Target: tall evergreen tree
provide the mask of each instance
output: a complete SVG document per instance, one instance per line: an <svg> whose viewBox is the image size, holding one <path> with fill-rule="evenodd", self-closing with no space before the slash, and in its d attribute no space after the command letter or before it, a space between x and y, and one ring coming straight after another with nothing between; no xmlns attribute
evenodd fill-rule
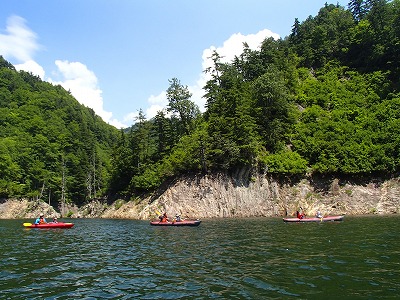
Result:
<svg viewBox="0 0 400 300"><path fill-rule="evenodd" d="M367 13L367 9L366 2L365 0L351 0L348 4L349 9L351 12L355 21L357 22L361 21L365 17Z"/></svg>
<svg viewBox="0 0 400 300"><path fill-rule="evenodd" d="M165 116L165 112L162 110L157 112L154 121L156 135L157 145L158 150L156 156L157 159L161 159L163 155L167 154L172 148L175 143L175 139L171 127L171 120Z"/></svg>

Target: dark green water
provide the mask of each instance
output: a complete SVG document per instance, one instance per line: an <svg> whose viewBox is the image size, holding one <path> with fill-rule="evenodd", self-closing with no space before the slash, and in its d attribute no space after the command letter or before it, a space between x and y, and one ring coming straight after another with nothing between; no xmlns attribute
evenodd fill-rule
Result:
<svg viewBox="0 0 400 300"><path fill-rule="evenodd" d="M175 228L151 227L147 221L75 219L75 228L46 230L26 229L21 225L25 220L0 220L0 265L0 299L323 299L379 299L398 298L400 294L400 217L346 217L343 222L298 224L286 224L280 219L273 218L206 220L198 227Z"/></svg>

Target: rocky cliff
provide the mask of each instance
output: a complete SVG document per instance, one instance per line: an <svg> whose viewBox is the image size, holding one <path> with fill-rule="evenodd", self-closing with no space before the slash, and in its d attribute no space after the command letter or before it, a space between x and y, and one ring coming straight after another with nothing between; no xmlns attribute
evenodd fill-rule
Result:
<svg viewBox="0 0 400 300"><path fill-rule="evenodd" d="M400 178L381 180L376 178L354 183L349 180L333 178L304 178L296 181L278 180L265 175L255 176L248 180L249 176L239 173L232 177L225 174L201 175L188 175L172 182L167 186L148 197L129 201L119 200L109 205L100 201L94 201L82 207L69 207L68 212L71 217L152 219L156 217L157 213L166 211L171 216L178 214L185 218L210 218L233 217L275 216L292 215L300 206L307 215L314 215L317 209L324 214L387 214L400 213ZM55 210L42 201L32 202L25 200L8 200L0 205L0 218L29 218L36 217L41 211L50 216L59 216Z"/></svg>

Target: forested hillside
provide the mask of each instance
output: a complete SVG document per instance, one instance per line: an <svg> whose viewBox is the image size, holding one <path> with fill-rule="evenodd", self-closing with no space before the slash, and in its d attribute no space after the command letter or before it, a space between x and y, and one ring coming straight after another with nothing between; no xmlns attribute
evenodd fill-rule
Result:
<svg viewBox="0 0 400 300"><path fill-rule="evenodd" d="M110 151L117 138L118 130L102 121L92 110L81 105L66 91L60 86L54 86L41 80L37 77L23 71L17 72L13 66L0 57L0 198L19 197L29 197L33 199L42 199L57 207L64 202L72 202L81 204L86 200L102 195L108 189L110 169Z"/></svg>
<svg viewBox="0 0 400 300"><path fill-rule="evenodd" d="M143 113L130 133L121 135L118 146L114 151L113 180L112 189L129 193L140 192L155 188L167 179L189 172L226 172L234 174L238 169L287 176L312 174L357 176L386 175L395 174L399 171L400 129L399 59L400 55L400 1L372 0L368 1L352 0L347 8L336 5L324 5L316 17L311 16L301 23L296 19L289 35L281 40L266 39L259 50L252 50L245 44L243 54L228 63L222 63L218 52L213 55L214 67L207 71L213 77L204 88L207 107L205 114L199 114L186 87L176 78L172 79L168 91L169 106L153 120L146 122Z"/></svg>
<svg viewBox="0 0 400 300"><path fill-rule="evenodd" d="M2 197L29 196L61 200L62 196L78 204L97 196L111 194L129 197L154 190L168 180L190 172L223 172L233 174L240 170L246 170L249 181L253 171L279 176L303 176L312 174L357 176L394 175L400 170L400 102L399 84L400 68L400 0L352 0L347 7L324 5L316 16L312 16L301 22L296 19L288 36L281 40L266 39L259 50L251 50L246 44L242 54L229 63L222 63L217 51L212 56L214 64L207 72L211 76L205 87L206 111L202 114L192 100L188 88L176 78L171 79L167 94L169 106L150 121L141 111L135 125L128 130L118 132L100 120L93 111L77 103L75 99L59 86L53 86L25 72L16 72L13 66L3 60L0 61L0 193Z"/></svg>

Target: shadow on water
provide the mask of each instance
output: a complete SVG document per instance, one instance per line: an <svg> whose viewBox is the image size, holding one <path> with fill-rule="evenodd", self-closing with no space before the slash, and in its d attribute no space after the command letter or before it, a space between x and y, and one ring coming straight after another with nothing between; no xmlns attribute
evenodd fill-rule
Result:
<svg viewBox="0 0 400 300"><path fill-rule="evenodd" d="M55 229L49 230L23 229L21 220L0 220L0 236L3 246L0 252L0 293L4 299L179 299L255 299L259 298L278 299L318 299L322 297L351 299L364 298L396 297L400 291L398 280L400 259L399 217L375 217L346 217L343 222L300 224L287 224L278 218L204 220L199 227L152 227L147 221L92 219L76 219L73 229Z"/></svg>

